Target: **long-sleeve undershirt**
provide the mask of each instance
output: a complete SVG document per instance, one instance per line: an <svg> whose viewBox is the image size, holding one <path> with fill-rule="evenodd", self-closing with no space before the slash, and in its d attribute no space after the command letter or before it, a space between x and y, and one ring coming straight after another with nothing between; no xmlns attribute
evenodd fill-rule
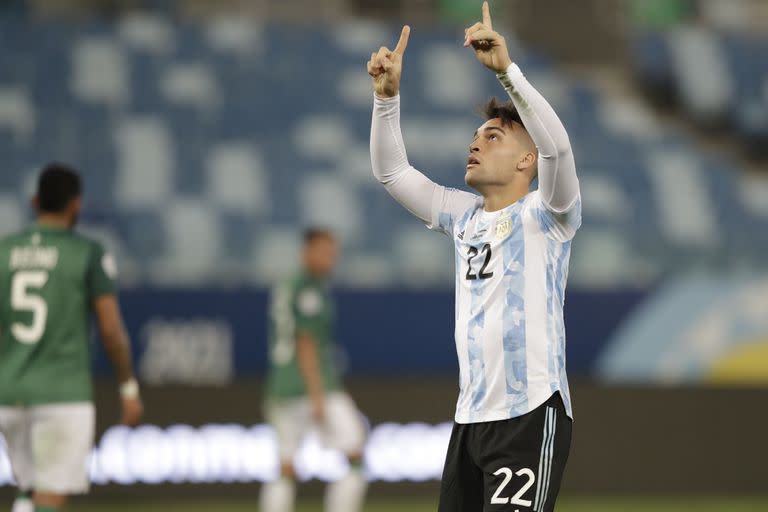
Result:
<svg viewBox="0 0 768 512"><path fill-rule="evenodd" d="M400 97L396 96L391 98L374 97L370 145L373 174L399 203L428 225L435 224L434 214L441 204L451 204L458 208L471 207L478 199L476 195L437 185L409 164L400 126ZM550 105L526 79L516 65L512 64L499 78L519 112L524 125L538 149L538 167L539 191L544 207L556 214L567 212L576 202L579 196L579 185L572 151L565 128Z"/></svg>

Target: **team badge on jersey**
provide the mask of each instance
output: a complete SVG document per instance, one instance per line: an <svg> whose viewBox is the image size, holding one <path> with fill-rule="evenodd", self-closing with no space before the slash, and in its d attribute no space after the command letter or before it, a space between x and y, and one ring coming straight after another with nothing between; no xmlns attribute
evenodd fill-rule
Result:
<svg viewBox="0 0 768 512"><path fill-rule="evenodd" d="M500 218L497 222L495 232L495 236L497 240L502 240L508 237L512 230L512 221L510 217L506 217L504 218Z"/></svg>

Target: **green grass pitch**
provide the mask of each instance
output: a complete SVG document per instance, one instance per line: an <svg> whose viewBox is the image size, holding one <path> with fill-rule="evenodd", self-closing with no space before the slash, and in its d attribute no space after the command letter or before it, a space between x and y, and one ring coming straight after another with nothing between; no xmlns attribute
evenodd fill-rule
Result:
<svg viewBox="0 0 768 512"><path fill-rule="evenodd" d="M593 497L589 498L563 497L558 501L557 512L689 512L693 509L697 512L768 512L768 496L760 498L738 497L671 497L605 498ZM164 501L160 504L142 503L138 505L134 503L117 504L80 502L70 508L70 512L126 512L139 510L147 512L253 512L257 510L256 498L251 502L240 501L234 502L217 501L203 502L199 501L170 503ZM386 501L381 499L371 500L366 504L365 512L436 512L436 500L409 500L404 498ZM322 505L318 502L300 502L296 512L322 512Z"/></svg>

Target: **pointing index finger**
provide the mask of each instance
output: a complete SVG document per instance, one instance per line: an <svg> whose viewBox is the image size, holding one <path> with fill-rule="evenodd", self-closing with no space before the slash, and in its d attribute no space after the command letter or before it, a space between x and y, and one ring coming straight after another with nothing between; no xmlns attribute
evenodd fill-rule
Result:
<svg viewBox="0 0 768 512"><path fill-rule="evenodd" d="M407 46L410 32L410 27L407 25L405 25L402 30L400 37L394 52L402 56Z"/></svg>
<svg viewBox="0 0 768 512"><path fill-rule="evenodd" d="M492 23L489 4L487 0L484 0L482 7L482 17L483 23L488 29L492 30Z"/></svg>

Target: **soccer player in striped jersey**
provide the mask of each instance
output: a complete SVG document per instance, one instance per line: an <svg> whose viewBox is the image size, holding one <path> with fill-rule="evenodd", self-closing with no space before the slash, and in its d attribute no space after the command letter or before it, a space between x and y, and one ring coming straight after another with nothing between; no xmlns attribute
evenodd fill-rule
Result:
<svg viewBox="0 0 768 512"><path fill-rule="evenodd" d="M38 215L36 223L23 231L0 239L0 431L5 437L13 473L20 492L12 512L53 512L64 508L68 495L86 493L90 487L87 462L93 443L95 424L91 380L89 332L91 313L96 318L104 347L112 362L119 381L124 424L135 425L141 419L143 407L132 365L129 341L124 328L116 293L114 260L99 244L76 233L74 229L81 207L81 179L74 170L64 165L51 164L41 172L34 202Z"/></svg>
<svg viewBox="0 0 768 512"><path fill-rule="evenodd" d="M465 180L479 195L438 186L409 164L399 124L399 82L410 29L406 25L393 52L383 47L367 63L375 91L371 135L371 156L374 175L397 201L433 230L446 234L454 241L456 264L456 299L455 338L460 370L460 392L441 485L439 512L553 510L570 448L572 410L565 368L565 338L563 308L571 242L581 222L580 192L572 150L565 128L547 101L537 92L511 60L503 37L493 30L488 3L483 2L483 21L467 28L464 46L472 48L480 62L495 73L512 101L503 103L491 100L485 110L487 120L477 130L469 146ZM529 191L534 178L538 177L538 189Z"/></svg>

